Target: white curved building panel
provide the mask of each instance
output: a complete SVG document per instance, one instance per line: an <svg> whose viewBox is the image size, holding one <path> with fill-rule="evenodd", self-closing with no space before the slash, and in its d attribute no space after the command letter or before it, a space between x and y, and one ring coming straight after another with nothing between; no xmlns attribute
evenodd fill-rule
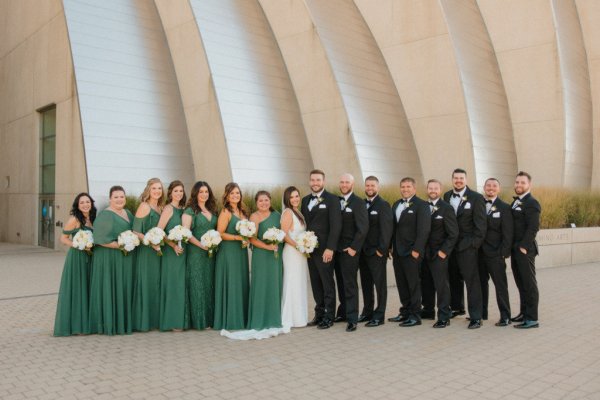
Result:
<svg viewBox="0 0 600 400"><path fill-rule="evenodd" d="M148 179L155 176L166 182L177 179L187 182L193 182L193 166L179 91L163 29L153 1L147 0L63 0L70 41L79 101L85 151L89 190L94 197L105 201L110 185L121 184L132 194L140 194Z"/></svg>

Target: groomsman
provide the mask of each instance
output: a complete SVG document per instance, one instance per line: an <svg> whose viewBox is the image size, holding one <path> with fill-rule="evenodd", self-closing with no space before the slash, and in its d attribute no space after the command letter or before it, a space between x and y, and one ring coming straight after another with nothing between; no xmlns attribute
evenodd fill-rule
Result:
<svg viewBox="0 0 600 400"><path fill-rule="evenodd" d="M536 278L535 263L535 258L538 254L538 246L535 238L539 229L541 208L540 203L530 194L531 177L528 173L521 171L516 175L514 190L516 195L511 206L514 225L514 238L511 256L511 266L520 297L520 314L511 321L521 323L514 326L515 328L526 329L538 327L538 309L539 295Z"/></svg>
<svg viewBox="0 0 600 400"><path fill-rule="evenodd" d="M301 211L306 221L308 231L312 231L317 235L319 245L308 260L309 272L315 304L315 318L307 324L311 326L317 325L319 329L327 329L333 325L335 306L335 289L333 259L335 250L338 244L341 227L340 202L337 197L324 189L325 179L325 173L320 170L313 170L310 174L310 186L313 194L305 196L302 200Z"/></svg>
<svg viewBox="0 0 600 400"><path fill-rule="evenodd" d="M393 322L400 322L401 327L410 327L421 324L421 299L420 268L431 226L429 204L416 196L416 181L412 178L408 177L402 179L400 183L400 190L402 198L395 203L392 208L394 223L392 242L393 248L393 264L396 282L401 302L400 314L396 317L388 319Z"/></svg>
<svg viewBox="0 0 600 400"><path fill-rule="evenodd" d="M368 219L365 202L353 193L354 178L350 173L345 173L339 178L339 189L342 194L339 198L341 210L342 227L335 258L335 274L340 304L335 322L347 321L347 332L355 331L357 327L359 301L358 296L358 290L357 275L361 249L368 230Z"/></svg>
<svg viewBox="0 0 600 400"><path fill-rule="evenodd" d="M449 272L451 296L452 317L465 314L464 299L464 284L466 284L470 322L468 328L476 329L481 327L482 311L482 304L481 287L478 270L478 250L484 240L486 229L486 220L485 203L482 195L470 189L466 184L467 175L464 169L454 169L452 176L453 189L444 194L444 200L450 203L455 211L459 228L459 238L449 261Z"/></svg>
<svg viewBox="0 0 600 400"><path fill-rule="evenodd" d="M484 192L487 220L486 236L479 252L479 272L482 294L482 318L487 320L488 314L489 286L488 281L490 276L495 286L497 304L500 312L500 320L494 325L499 326L507 326L510 322L510 307L505 259L510 256L513 237L513 222L510 206L499 198L500 184L496 178L488 178L484 185Z"/></svg>
<svg viewBox="0 0 600 400"><path fill-rule="evenodd" d="M388 251L393 228L393 218L390 205L378 195L379 187L378 177L370 176L365 179L366 208L367 208L369 228L362 250L359 267L363 297L363 310L357 322L367 322L365 326L374 327L384 324L387 296L387 275L386 271ZM377 294L377 306L374 310L374 287Z"/></svg>
<svg viewBox="0 0 600 400"><path fill-rule="evenodd" d="M422 300L423 308L421 318L435 318L434 306L437 293L437 306L438 310L437 321L432 327L437 328L444 328L450 324L451 313L450 302L450 291L448 269L448 261L453 248L458 238L459 230L454 210L450 204L440 199L442 188L441 184L438 180L430 179L427 185L427 191L431 216L431 229L426 247L421 277L422 289Z"/></svg>

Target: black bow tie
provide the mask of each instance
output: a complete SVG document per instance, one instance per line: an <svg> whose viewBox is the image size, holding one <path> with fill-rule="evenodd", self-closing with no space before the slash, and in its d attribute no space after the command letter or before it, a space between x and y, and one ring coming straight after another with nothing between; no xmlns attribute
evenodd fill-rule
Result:
<svg viewBox="0 0 600 400"><path fill-rule="evenodd" d="M408 200L402 199L400 200L400 204L404 204L408 202L406 201Z"/></svg>
<svg viewBox="0 0 600 400"><path fill-rule="evenodd" d="M311 200L319 199L319 196L315 195L311 195L311 199L310 197Z"/></svg>
<svg viewBox="0 0 600 400"><path fill-rule="evenodd" d="M454 191L451 196L454 198L455 197L460 197L460 193L456 193Z"/></svg>
<svg viewBox="0 0 600 400"><path fill-rule="evenodd" d="M513 199L516 201L520 199L520 197L518 196L513 196Z"/></svg>
<svg viewBox="0 0 600 400"><path fill-rule="evenodd" d="M367 200L365 201L368 206L370 206L372 204L372 200Z"/></svg>
<svg viewBox="0 0 600 400"><path fill-rule="evenodd" d="M345 197L343 196L339 196L339 200L342 201L346 201Z"/></svg>
<svg viewBox="0 0 600 400"><path fill-rule="evenodd" d="M431 206L435 206L435 204L434 203L430 201L429 204Z"/></svg>
<svg viewBox="0 0 600 400"><path fill-rule="evenodd" d="M494 202L491 200L485 200L486 203L492 204Z"/></svg>

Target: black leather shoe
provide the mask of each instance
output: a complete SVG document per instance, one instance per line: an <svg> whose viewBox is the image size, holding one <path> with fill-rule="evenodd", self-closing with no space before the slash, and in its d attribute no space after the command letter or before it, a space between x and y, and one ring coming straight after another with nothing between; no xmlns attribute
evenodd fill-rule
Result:
<svg viewBox="0 0 600 400"><path fill-rule="evenodd" d="M435 320L435 312L432 310L422 310L420 316L421 314L421 319Z"/></svg>
<svg viewBox="0 0 600 400"><path fill-rule="evenodd" d="M317 327L319 329L327 329L333 326L333 321L327 318L322 319L322 320Z"/></svg>
<svg viewBox="0 0 600 400"><path fill-rule="evenodd" d="M514 328L521 329L539 328L539 323L536 321L525 320L520 324L515 325Z"/></svg>
<svg viewBox="0 0 600 400"><path fill-rule="evenodd" d="M334 321L332 322L342 322L346 321L346 317L340 315L340 316L335 317Z"/></svg>
<svg viewBox="0 0 600 400"><path fill-rule="evenodd" d="M359 315L357 322L359 323L366 322L371 320L371 318L364 315Z"/></svg>
<svg viewBox="0 0 600 400"><path fill-rule="evenodd" d="M357 324L355 323L350 322L347 324L346 331L347 332L351 332L356 331L357 327Z"/></svg>
<svg viewBox="0 0 600 400"><path fill-rule="evenodd" d="M514 322L524 322L524 318L523 314L519 313L516 317L511 318L511 321Z"/></svg>
<svg viewBox="0 0 600 400"><path fill-rule="evenodd" d="M511 320L507 318L508 319L500 319L496 324L495 322L495 326L502 327L509 326L507 325L511 324Z"/></svg>
<svg viewBox="0 0 600 400"><path fill-rule="evenodd" d="M395 317L388 318L388 321L391 322L403 322L409 318L407 316L403 316L400 314L399 314Z"/></svg>
<svg viewBox="0 0 600 400"><path fill-rule="evenodd" d="M322 319L322 317L315 316L312 320L307 323L307 326L317 326L321 323Z"/></svg>
<svg viewBox="0 0 600 400"><path fill-rule="evenodd" d="M420 325L423 323L419 320L412 319L408 319L403 322L399 324L399 326L404 327L410 327Z"/></svg>
<svg viewBox="0 0 600 400"><path fill-rule="evenodd" d="M465 315L466 313L466 311L464 310L453 310L451 313L451 317L449 318L455 318L457 316Z"/></svg>
<svg viewBox="0 0 600 400"><path fill-rule="evenodd" d="M482 320L471 320L468 326L468 329L477 329L481 327L482 326L481 321Z"/></svg>
<svg viewBox="0 0 600 400"><path fill-rule="evenodd" d="M445 321L439 320L433 325L433 328L444 328L450 325L450 321L448 320Z"/></svg>
<svg viewBox="0 0 600 400"><path fill-rule="evenodd" d="M384 324L384 321L382 320L372 320L365 324L366 327L376 327Z"/></svg>

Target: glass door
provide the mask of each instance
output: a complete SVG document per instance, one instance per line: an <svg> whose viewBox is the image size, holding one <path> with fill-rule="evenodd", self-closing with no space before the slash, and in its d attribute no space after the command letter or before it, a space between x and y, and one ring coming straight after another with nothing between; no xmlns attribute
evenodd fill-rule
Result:
<svg viewBox="0 0 600 400"><path fill-rule="evenodd" d="M55 212L54 208L55 194L56 132L56 108L53 106L40 112L41 117L40 142L40 161L39 204L39 219L38 244L45 247L54 248L54 220Z"/></svg>

